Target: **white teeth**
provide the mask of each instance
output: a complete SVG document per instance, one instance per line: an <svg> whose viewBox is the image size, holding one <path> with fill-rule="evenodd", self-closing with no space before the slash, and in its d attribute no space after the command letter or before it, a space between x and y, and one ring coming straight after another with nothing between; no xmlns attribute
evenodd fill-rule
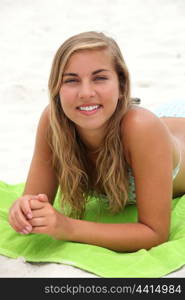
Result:
<svg viewBox="0 0 185 300"><path fill-rule="evenodd" d="M90 111L98 108L100 105L96 105L94 106L80 107L78 108L81 110Z"/></svg>

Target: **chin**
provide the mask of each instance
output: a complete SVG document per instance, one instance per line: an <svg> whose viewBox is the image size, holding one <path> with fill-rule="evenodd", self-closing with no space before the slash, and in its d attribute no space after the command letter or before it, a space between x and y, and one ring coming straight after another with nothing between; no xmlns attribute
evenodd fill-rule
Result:
<svg viewBox="0 0 185 300"><path fill-rule="evenodd" d="M88 124L88 122L81 124L76 124L76 127L81 129L85 131L88 130L88 131L90 130L94 131L92 130L99 130L103 128L104 128L104 127L106 123L102 123L96 124L98 123L94 124Z"/></svg>

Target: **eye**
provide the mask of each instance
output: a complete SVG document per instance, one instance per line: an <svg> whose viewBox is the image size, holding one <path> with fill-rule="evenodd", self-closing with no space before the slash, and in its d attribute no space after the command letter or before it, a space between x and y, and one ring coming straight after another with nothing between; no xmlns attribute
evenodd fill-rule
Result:
<svg viewBox="0 0 185 300"><path fill-rule="evenodd" d="M100 80L104 81L102 80L108 80L108 78L104 76L97 76L93 79L96 81L102 81Z"/></svg>
<svg viewBox="0 0 185 300"><path fill-rule="evenodd" d="M71 83L78 82L78 80L76 79L67 79L62 82L64 83Z"/></svg>

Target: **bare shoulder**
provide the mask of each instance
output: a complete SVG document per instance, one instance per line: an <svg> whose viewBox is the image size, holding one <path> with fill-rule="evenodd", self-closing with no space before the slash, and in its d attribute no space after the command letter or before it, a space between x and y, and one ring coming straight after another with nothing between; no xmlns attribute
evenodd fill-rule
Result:
<svg viewBox="0 0 185 300"><path fill-rule="evenodd" d="M141 107L137 107L135 108L131 108L125 115L122 120L121 127L121 132L123 136L124 139L129 140L136 137L139 133L139 137L143 136L143 132L149 133L147 134L160 130L165 130L166 132L166 127L162 121L154 114L149 110L145 108Z"/></svg>
<svg viewBox="0 0 185 300"><path fill-rule="evenodd" d="M50 107L48 104L43 110L40 117L38 124L37 131L37 137L40 137L42 139L46 137L48 138L50 130Z"/></svg>
<svg viewBox="0 0 185 300"><path fill-rule="evenodd" d="M170 139L168 130L164 123L154 114L149 110L145 108L139 107L133 107L127 112L122 120L121 127L121 131L122 141L124 145L125 152L128 157L130 152L134 152L138 149L138 145L142 143L147 152L147 147L151 147L151 142L156 143L154 142L159 142L165 138L166 140Z"/></svg>
<svg viewBox="0 0 185 300"><path fill-rule="evenodd" d="M50 105L47 105L42 112L39 123L46 125L49 125L50 123Z"/></svg>
<svg viewBox="0 0 185 300"><path fill-rule="evenodd" d="M130 109L129 109L125 115L122 120L122 125L121 123L122 130L124 133L125 135L129 130L138 129L145 128L147 125L157 123L161 123L160 119L149 110L145 108L141 107L134 107Z"/></svg>
<svg viewBox="0 0 185 300"><path fill-rule="evenodd" d="M50 143L49 145L50 131L50 107L51 106L47 105L42 112L39 120L37 130L35 147L35 151L37 154L40 153L44 156L46 156L46 157L51 154Z"/></svg>

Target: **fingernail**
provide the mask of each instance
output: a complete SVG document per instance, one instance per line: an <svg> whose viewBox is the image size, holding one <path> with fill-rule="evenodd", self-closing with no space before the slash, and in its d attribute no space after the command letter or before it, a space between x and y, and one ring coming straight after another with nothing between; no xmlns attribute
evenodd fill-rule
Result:
<svg viewBox="0 0 185 300"><path fill-rule="evenodd" d="M24 229L20 232L23 234L27 234L30 233L26 230Z"/></svg>
<svg viewBox="0 0 185 300"><path fill-rule="evenodd" d="M27 216L30 220L32 218L32 214L30 213L28 213Z"/></svg>
<svg viewBox="0 0 185 300"><path fill-rule="evenodd" d="M25 230L29 232L30 230L31 232L32 228L31 226L27 226L26 225Z"/></svg>

